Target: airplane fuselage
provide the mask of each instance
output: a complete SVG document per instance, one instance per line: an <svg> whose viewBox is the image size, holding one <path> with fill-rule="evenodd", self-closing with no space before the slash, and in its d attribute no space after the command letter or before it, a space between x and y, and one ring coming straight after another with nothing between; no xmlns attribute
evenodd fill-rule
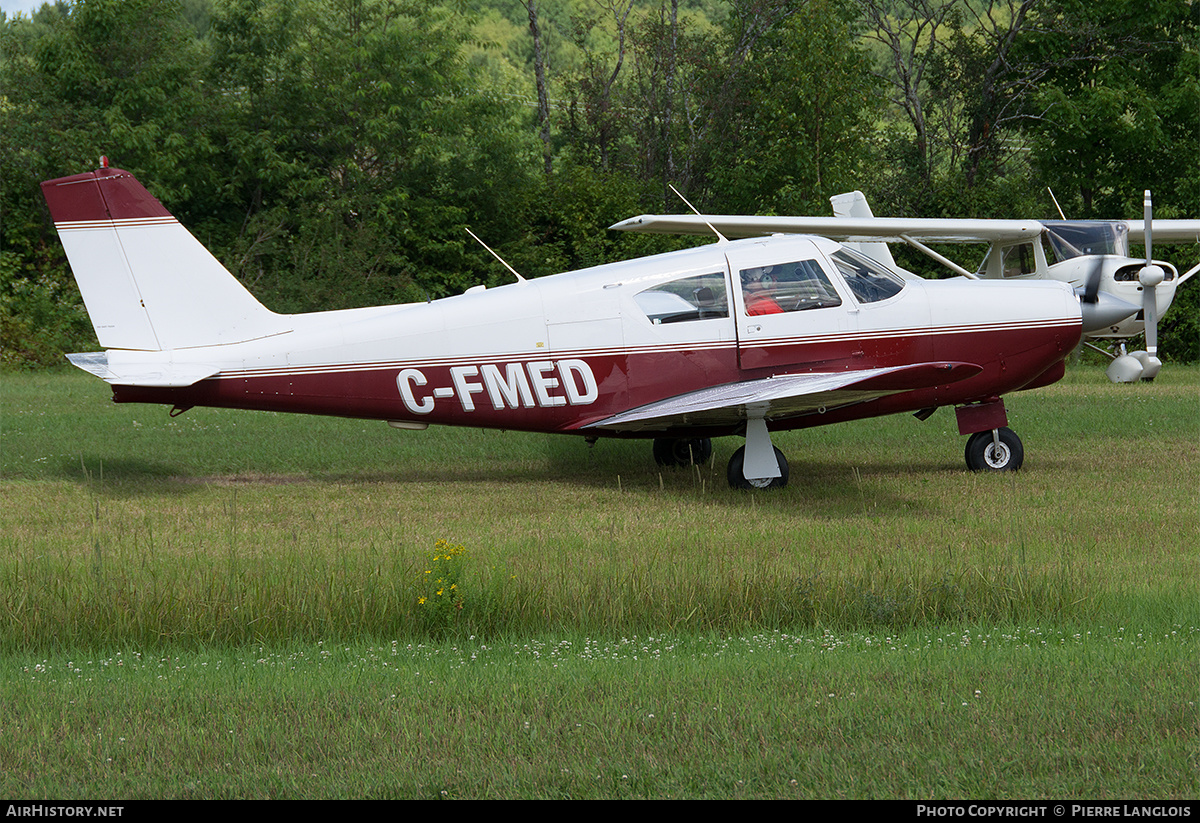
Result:
<svg viewBox="0 0 1200 823"><path fill-rule="evenodd" d="M448 425L654 439L654 457L662 465L684 465L712 453L710 437L737 433L747 440L729 459L727 479L736 488L778 487L787 483L787 459L770 441L770 432L914 410L922 420L938 406L954 406L960 435L969 435L964 457L971 470L1012 471L1022 466L1023 446L1008 426L1001 394L1055 382L1085 327L1097 327L1097 307L1062 282L998 283L925 281L831 239L801 235L759 237L600 266L416 304L285 315L266 308L128 172L103 166L96 171L48 181L41 185L103 351L68 355L68 360L111 384L115 401L171 404L174 413L202 406L380 419L400 428Z"/></svg>
<svg viewBox="0 0 1200 823"><path fill-rule="evenodd" d="M485 289L425 303L277 317L288 330L246 342L145 353L108 350L108 368L120 373L122 359L161 358L165 371L203 364L218 369L215 375L188 386L114 386L114 400L322 414L385 420L412 427L433 424L592 434L671 435L675 431L611 432L584 428L627 410L709 387L788 374L840 372L935 361L970 362L982 368L973 378L769 421L772 429L800 428L843 420L986 400L1014 390L1054 382L1080 336L1080 305L1069 287L1056 283L990 284L905 279L891 296L863 301L831 260L839 245L820 238L789 236L736 241ZM812 260L826 277L837 303L752 316L737 273L769 263L790 264ZM688 434L733 434L738 424L708 424ZM701 288L711 303L687 304Z"/></svg>

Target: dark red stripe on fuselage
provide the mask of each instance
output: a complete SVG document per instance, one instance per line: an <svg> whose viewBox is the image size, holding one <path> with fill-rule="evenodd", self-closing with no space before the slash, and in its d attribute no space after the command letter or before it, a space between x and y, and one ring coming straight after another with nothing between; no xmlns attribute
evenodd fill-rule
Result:
<svg viewBox="0 0 1200 823"><path fill-rule="evenodd" d="M1044 385L1061 377L1061 363L1079 341L1080 325L1066 321L1057 326L1013 327L942 334L928 332L829 340L780 347L795 364L784 369L739 369L736 345L669 351L640 350L594 354L575 352L511 358L510 362L529 379L531 364L539 364L545 396L529 399L514 391L515 408L502 396L498 409L479 368L471 374L471 366L398 362L372 369L352 364L288 371L223 374L185 388L114 386L114 401L172 404L181 407L208 406L543 432L568 432L639 406L707 387L783 373L847 371L933 360L971 362L982 366L980 374L949 385L910 391L823 413L770 421L771 429L790 429L974 401L1035 385ZM586 398L584 380L560 364L585 361L595 381L595 399ZM398 378L407 370L416 370L424 382L409 374L410 402L404 400ZM585 402L574 403L562 381L572 378L575 400L584 395ZM462 386L475 409L464 409ZM413 403L429 408L426 413L413 413ZM733 429L703 432L710 435L731 434ZM497 361L495 357L481 357L480 364Z"/></svg>

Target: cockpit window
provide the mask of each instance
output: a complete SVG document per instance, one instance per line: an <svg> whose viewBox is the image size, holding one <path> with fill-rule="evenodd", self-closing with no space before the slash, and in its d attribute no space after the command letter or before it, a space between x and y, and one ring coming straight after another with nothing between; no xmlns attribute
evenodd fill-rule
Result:
<svg viewBox="0 0 1200 823"><path fill-rule="evenodd" d="M855 297L861 303L878 302L889 298L900 292L904 285L904 280L878 262L844 248L832 254L833 260Z"/></svg>
<svg viewBox="0 0 1200 823"><path fill-rule="evenodd" d="M803 260L744 269L740 273L740 281L743 292L746 314L751 316L782 313L837 306L841 304L841 300L819 263L815 260Z"/></svg>
<svg viewBox="0 0 1200 823"><path fill-rule="evenodd" d="M728 317L728 302L724 272L691 276L667 282L641 292L634 297L640 308L655 325Z"/></svg>
<svg viewBox="0 0 1200 823"><path fill-rule="evenodd" d="M1044 222L1047 238L1056 263L1084 255L1112 255L1129 257L1128 228L1124 223L1118 222L1084 221L1071 221L1067 222Z"/></svg>

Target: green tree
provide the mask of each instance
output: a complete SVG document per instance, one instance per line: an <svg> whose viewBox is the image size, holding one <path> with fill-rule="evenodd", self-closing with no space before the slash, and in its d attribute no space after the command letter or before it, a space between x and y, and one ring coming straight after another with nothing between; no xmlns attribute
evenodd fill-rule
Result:
<svg viewBox="0 0 1200 823"><path fill-rule="evenodd" d="M1053 66L1039 90L1037 116L1028 129L1034 166L1044 183L1053 189L1070 218L1142 218L1142 191L1153 191L1156 218L1193 218L1200 214L1200 6L1175 0L1054 0L1045 12L1046 33L1026 45ZM1194 281L1180 288L1171 311L1160 321L1160 354L1167 359L1193 361L1200 358L1200 301ZM1196 263L1197 246L1155 246L1155 256L1173 261L1182 272Z"/></svg>
<svg viewBox="0 0 1200 823"><path fill-rule="evenodd" d="M681 18L677 4L663 1L640 14L630 13L630 3L607 3L606 14L581 21L575 38L587 59L568 87L572 104L565 132L572 157L607 172L634 176L657 201L645 204L653 208L674 208L679 204L666 185L675 184L699 205L733 211L827 209L826 197L858 178L872 143L864 137L872 120L872 81L862 52L854 45L848 8L838 0L735 0L721 25L702 30ZM607 20L612 36L608 42L594 34Z"/></svg>
<svg viewBox="0 0 1200 823"><path fill-rule="evenodd" d="M63 350L90 346L91 331L41 197L39 182L94 166L102 154L149 180L153 191L165 200L181 202L216 185L210 171L209 115L198 70L204 56L190 29L181 22L178 3L167 0L81 0L44 6L31 18L4 19L0 30L3 46L0 61L3 95L0 99L0 215L0 300L5 364L60 363Z"/></svg>
<svg viewBox="0 0 1200 823"><path fill-rule="evenodd" d="M471 223L497 244L513 236L512 210L520 210L537 145L519 111L508 101L488 94L462 55L470 34L466 17L440 8L390 0L335 0L294 3L269 0L231 0L216 7L212 21L215 55L213 80L237 100L228 133L236 199L248 204L248 214L232 255L242 276L266 284L284 309L357 305L448 294L480 281L482 263L462 227Z"/></svg>
<svg viewBox="0 0 1200 823"><path fill-rule="evenodd" d="M1034 203L1023 130L1031 114L1031 101L1050 64L1026 45L1043 27L1039 12L1046 0L854 0L864 20L864 38L874 51L877 76L882 80L891 114L884 120L884 151L888 170L879 202L892 213L931 216L1025 217Z"/></svg>
<svg viewBox="0 0 1200 823"><path fill-rule="evenodd" d="M1047 33L1029 44L1053 64L1039 88L1039 116L1030 126L1035 167L1073 217L1140 217L1143 189L1157 191L1158 216L1194 216L1200 213L1200 54L1198 43L1199 6L1174 0L1057 0L1046 10Z"/></svg>
<svg viewBox="0 0 1200 823"><path fill-rule="evenodd" d="M717 68L722 89L712 100L720 105L711 109L705 162L708 166L708 198L736 212L826 213L830 195L860 186L870 167L870 130L873 119L874 86L864 54L854 45L848 9L833 0L810 0L763 28L750 48L744 46L750 22L738 18L727 31L729 71Z"/></svg>

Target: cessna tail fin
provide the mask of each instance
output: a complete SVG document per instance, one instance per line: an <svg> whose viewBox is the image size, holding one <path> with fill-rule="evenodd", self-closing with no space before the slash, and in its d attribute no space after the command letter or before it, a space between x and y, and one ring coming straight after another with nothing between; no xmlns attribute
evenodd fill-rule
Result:
<svg viewBox="0 0 1200 823"><path fill-rule="evenodd" d="M873 213L863 193L857 190L852 192L835 195L830 198L835 217L844 218L874 218ZM847 242L843 244L891 268L895 269L896 265L886 242Z"/></svg>
<svg viewBox="0 0 1200 823"><path fill-rule="evenodd" d="M106 166L96 171L43 182L43 192L101 346L111 349L158 351L238 343L289 331L289 320L264 308L130 173Z"/></svg>

